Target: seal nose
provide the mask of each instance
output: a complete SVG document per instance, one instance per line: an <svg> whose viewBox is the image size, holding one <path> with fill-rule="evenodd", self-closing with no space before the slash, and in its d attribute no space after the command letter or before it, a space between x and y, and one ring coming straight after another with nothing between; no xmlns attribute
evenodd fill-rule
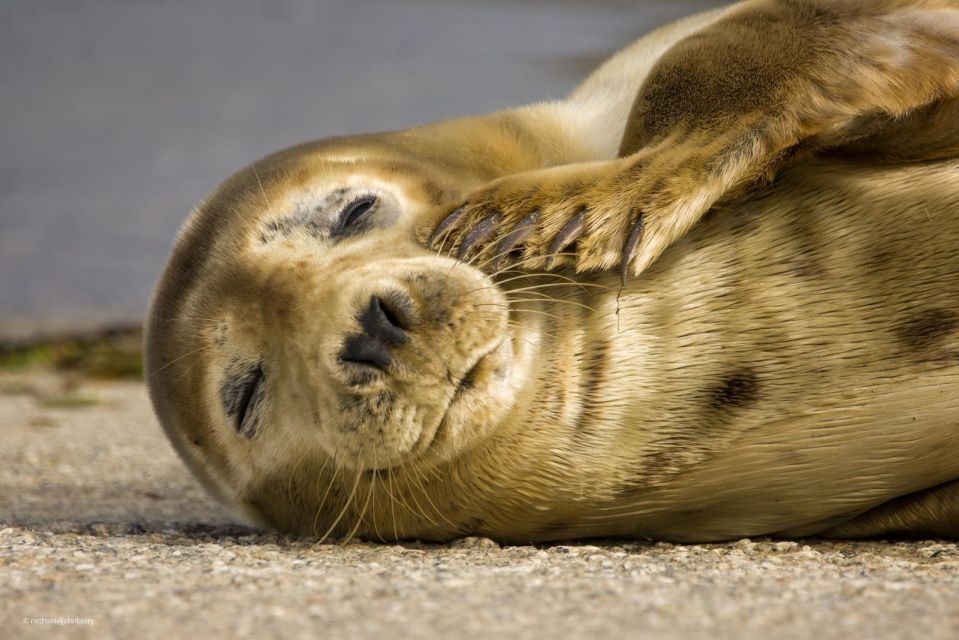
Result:
<svg viewBox="0 0 959 640"><path fill-rule="evenodd" d="M341 361L371 366L385 371L392 362L391 347L398 346L407 342L409 337L398 314L388 303L378 296L374 295L358 318L364 332L347 337L340 357Z"/></svg>

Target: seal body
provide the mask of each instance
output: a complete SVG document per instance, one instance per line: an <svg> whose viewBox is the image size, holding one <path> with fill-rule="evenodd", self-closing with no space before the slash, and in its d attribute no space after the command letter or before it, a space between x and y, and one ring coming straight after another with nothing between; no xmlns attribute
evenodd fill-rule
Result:
<svg viewBox="0 0 959 640"><path fill-rule="evenodd" d="M944 63L954 53L956 14L949 2L890 2L866 11L844 2L749 2L666 26L613 57L566 100L396 132L308 143L255 162L222 185L187 221L155 294L147 326L146 362L152 400L171 441L192 470L217 496L257 522L302 534L443 540L472 533L515 542L618 536L689 541L720 540L755 535L959 535L959 167L959 119ZM869 38L892 16L917 39L907 45L886 33L883 68L868 71L877 87L919 60L940 75L873 100L864 87L825 100L814 113L770 108L809 96L785 90L808 81L807 64ZM787 35L795 55L752 69L768 75L756 100L722 101L722 118L708 109L707 66L731 65L725 76L756 83L746 71L764 43L760 25ZM636 211L638 166L662 178L672 166L684 183L661 183ZM751 45L717 61L703 54L745 34ZM692 65L694 87L675 87L677 72ZM700 145L709 126L723 145Z"/></svg>

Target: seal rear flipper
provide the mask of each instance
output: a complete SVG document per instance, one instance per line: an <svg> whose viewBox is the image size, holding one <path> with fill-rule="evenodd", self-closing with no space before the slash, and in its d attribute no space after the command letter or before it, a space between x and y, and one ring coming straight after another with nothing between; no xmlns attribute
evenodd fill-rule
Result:
<svg viewBox="0 0 959 640"><path fill-rule="evenodd" d="M868 511L849 521L826 530L819 535L831 538L864 538L885 536L916 537L934 537L956 539L959 535L959 479L932 488L898 497Z"/></svg>

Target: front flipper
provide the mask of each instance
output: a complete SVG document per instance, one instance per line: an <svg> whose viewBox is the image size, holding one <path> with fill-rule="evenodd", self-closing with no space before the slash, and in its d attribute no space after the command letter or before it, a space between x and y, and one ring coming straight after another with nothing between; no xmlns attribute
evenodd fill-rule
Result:
<svg viewBox="0 0 959 640"><path fill-rule="evenodd" d="M738 130L724 134L669 136L657 144L626 157L605 162L574 164L510 175L499 179L469 197L467 203L453 211L434 231L430 242L478 265L497 269L519 261L525 268L547 268L573 265L579 272L619 268L624 276L641 273L673 242L682 236L714 204L736 192L737 188L762 177L765 164L760 162L732 171L736 159L726 157L751 135Z"/></svg>
<svg viewBox="0 0 959 640"><path fill-rule="evenodd" d="M643 214L616 198L622 192L615 185L624 163L617 161L575 164L511 175L497 180L470 196L468 203L457 209L435 229L431 242L455 252L458 257L495 270L520 260L525 266L545 268L574 264L579 270L608 269L621 261L625 244L631 228L643 224Z"/></svg>
<svg viewBox="0 0 959 640"><path fill-rule="evenodd" d="M877 139L906 118L959 96L959 2L930 0L917 9L915 2L841 3L813 0L802 2L768 0L742 3L712 25L675 45L655 66L639 92L622 141L621 158L603 162L569 165L506 176L475 193L436 229L432 241L479 265L500 268L520 258L524 267L547 267L573 264L579 271L609 269L619 264L623 274L640 274L670 245L687 233L711 207L771 178L789 161L820 150L850 148L860 141Z"/></svg>

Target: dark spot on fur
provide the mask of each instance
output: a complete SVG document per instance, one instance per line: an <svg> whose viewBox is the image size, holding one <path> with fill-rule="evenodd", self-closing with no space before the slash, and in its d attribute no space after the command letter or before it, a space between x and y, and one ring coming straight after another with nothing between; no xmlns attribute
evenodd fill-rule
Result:
<svg viewBox="0 0 959 640"><path fill-rule="evenodd" d="M791 222L788 228L789 237L793 242L795 249L788 261L791 273L797 277L804 278L820 277L825 271L821 255L821 237L815 225L815 221L805 216L797 216Z"/></svg>
<svg viewBox="0 0 959 640"><path fill-rule="evenodd" d="M604 378L604 373L608 367L608 360L613 346L609 340L598 340L590 348L583 371L584 378L583 382L582 405L582 410L590 412L595 415L589 422L595 425L601 424L601 421L596 419L595 413L600 405L601 385ZM579 428L574 434L575 439L586 438L589 434L581 419L577 418L575 423Z"/></svg>
<svg viewBox="0 0 959 640"><path fill-rule="evenodd" d="M689 438L672 438L651 443L653 447L661 447L662 449L642 456L641 462L632 478L627 479L616 492L618 497L635 499L641 497L653 487L661 484L665 479L669 478L682 471L689 462L686 456L687 452L694 451L696 445L694 439L703 435L695 431Z"/></svg>
<svg viewBox="0 0 959 640"><path fill-rule="evenodd" d="M802 278L809 278L816 277L822 274L823 268L821 262L816 258L815 254L809 253L800 254L794 261L792 271L795 276Z"/></svg>
<svg viewBox="0 0 959 640"><path fill-rule="evenodd" d="M621 497L635 497L651 487L660 485L669 478L702 461L714 450L717 443L727 441L738 414L752 406L762 398L761 382L757 373L750 369L735 370L717 383L700 392L701 401L688 403L688 412L676 429L651 442L638 464L634 476L625 482L618 492Z"/></svg>
<svg viewBox="0 0 959 640"><path fill-rule="evenodd" d="M752 370L743 370L729 376L716 386L707 391L708 407L715 410L726 410L730 408L744 408L753 404L760 398L760 383L757 375Z"/></svg>
<svg viewBox="0 0 959 640"><path fill-rule="evenodd" d="M914 351L925 350L933 347L959 326L959 316L953 311L946 309L928 309L918 313L904 321L894 329L898 340L904 347Z"/></svg>
<svg viewBox="0 0 959 640"><path fill-rule="evenodd" d="M879 244L870 248L866 253L863 260L863 267L870 272L877 271L883 271L890 268L897 260L897 253L886 244Z"/></svg>
<svg viewBox="0 0 959 640"><path fill-rule="evenodd" d="M202 441L199 439L194 439L192 442L194 446L201 447L202 447Z"/></svg>

